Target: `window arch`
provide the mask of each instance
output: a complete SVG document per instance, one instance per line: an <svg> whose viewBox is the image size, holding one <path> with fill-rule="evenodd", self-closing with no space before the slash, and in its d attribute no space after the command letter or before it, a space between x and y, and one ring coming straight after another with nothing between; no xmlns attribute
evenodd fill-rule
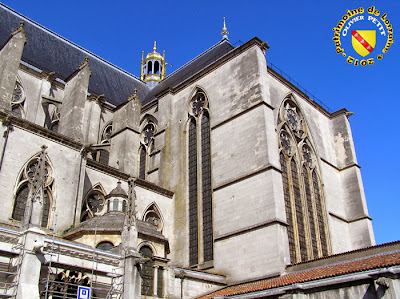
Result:
<svg viewBox="0 0 400 299"><path fill-rule="evenodd" d="M102 250L105 251L110 251L114 246L114 244L112 242L108 241L103 241L99 243L96 247L96 249Z"/></svg>
<svg viewBox="0 0 400 299"><path fill-rule="evenodd" d="M156 131L156 126L154 122L150 121L148 121L146 125L144 127L140 136L141 144L139 148L139 178L144 179L146 179L147 170L148 166L148 159L149 155L154 149L154 135Z"/></svg>
<svg viewBox="0 0 400 299"><path fill-rule="evenodd" d="M101 185L97 184L88 192L84 199L82 204L80 221L82 222L94 217L100 215L104 214L106 210L105 199L105 195L104 197L105 192Z"/></svg>
<svg viewBox="0 0 400 299"><path fill-rule="evenodd" d="M150 223L156 227L158 231L162 232L163 228L163 222L161 214L156 204L157 203L152 203L145 211L143 215L143 221Z"/></svg>
<svg viewBox="0 0 400 299"><path fill-rule="evenodd" d="M292 97L288 97L283 103L279 112L278 122L280 161L282 172L282 178L286 217L288 224L287 229L291 262L295 263L329 255L329 245L327 224L325 207L316 155L311 143L311 141L303 115Z"/></svg>
<svg viewBox="0 0 400 299"><path fill-rule="evenodd" d="M205 93L198 88L190 102L189 109L188 136L188 173L189 195L189 265L195 265L204 262L213 261L213 218L212 203L211 158L210 119L208 108L208 101ZM198 209L201 205L202 213L202 218L199 220ZM199 257L199 251L202 251L202 257Z"/></svg>
<svg viewBox="0 0 400 299"><path fill-rule="evenodd" d="M36 171L39 164L40 153L38 153L27 162L20 172L17 183L14 195L14 203L12 215L12 219L22 221L24 217L26 204L29 196L32 183ZM47 156L45 156L45 178L43 198L43 206L41 224L42 227L48 227L52 203L53 196L52 198L54 184L53 183L53 170L48 160Z"/></svg>
<svg viewBox="0 0 400 299"><path fill-rule="evenodd" d="M140 248L139 252L143 257L149 259L143 264L142 269L142 274L141 293L142 295L153 296L154 273L153 268L153 253L152 249L148 246L144 246Z"/></svg>

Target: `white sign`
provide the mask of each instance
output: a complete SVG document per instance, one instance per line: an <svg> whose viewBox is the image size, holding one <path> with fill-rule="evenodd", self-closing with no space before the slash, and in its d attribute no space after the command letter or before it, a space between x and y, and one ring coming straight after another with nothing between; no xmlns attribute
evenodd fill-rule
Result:
<svg viewBox="0 0 400 299"><path fill-rule="evenodd" d="M90 291L91 293L90 287L79 286L78 289L77 299L90 299Z"/></svg>

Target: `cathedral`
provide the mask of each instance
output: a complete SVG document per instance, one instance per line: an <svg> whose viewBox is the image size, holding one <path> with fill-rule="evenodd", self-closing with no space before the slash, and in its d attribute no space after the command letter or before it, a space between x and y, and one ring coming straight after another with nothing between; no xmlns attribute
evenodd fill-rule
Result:
<svg viewBox="0 0 400 299"><path fill-rule="evenodd" d="M223 298L400 298L400 241L376 246L349 122L351 112L344 109L331 113L267 65L269 45L256 37L237 47L230 44L224 19L221 40L171 74L166 73L166 56L155 42L148 54L142 51L140 77L135 76L56 34L0 3L0 193L3 204L0 213L0 298Z"/></svg>

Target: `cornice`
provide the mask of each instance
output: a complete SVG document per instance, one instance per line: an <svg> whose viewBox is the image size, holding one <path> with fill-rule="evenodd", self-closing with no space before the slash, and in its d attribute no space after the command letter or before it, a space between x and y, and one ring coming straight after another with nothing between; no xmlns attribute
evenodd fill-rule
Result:
<svg viewBox="0 0 400 299"><path fill-rule="evenodd" d="M169 93L175 94L187 87L189 85L203 77L217 68L228 62L234 58L241 54L250 48L254 46L258 47L263 51L268 50L268 45L260 40L258 37L255 37L250 40L242 45L234 49L195 74L185 80L176 86L174 87L167 87L163 90L155 95L155 99L143 106L143 110L147 110L148 106L152 105L165 95Z"/></svg>

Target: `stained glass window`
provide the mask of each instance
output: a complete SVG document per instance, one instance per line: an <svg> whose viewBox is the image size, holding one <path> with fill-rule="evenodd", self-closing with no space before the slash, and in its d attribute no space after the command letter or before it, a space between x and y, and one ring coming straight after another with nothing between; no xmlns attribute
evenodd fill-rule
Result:
<svg viewBox="0 0 400 299"><path fill-rule="evenodd" d="M29 161L26 165L21 172L18 182L17 187L17 191L15 197L12 215L12 218L16 220L22 221L24 216L26 204L28 199L31 184L38 165L38 155ZM50 214L51 202L51 190L53 186L52 170L46 160L45 165L45 173L46 179L43 191L43 205L41 225L43 227L47 227Z"/></svg>
<svg viewBox="0 0 400 299"><path fill-rule="evenodd" d="M189 170L188 168L189 174L189 261L190 265L198 264L198 237L197 196L197 142L196 125L196 121L192 119L189 126Z"/></svg>
<svg viewBox="0 0 400 299"><path fill-rule="evenodd" d="M286 216L288 224L287 230L291 263L295 263L322 256L328 255L329 251L324 210L323 198L320 181L317 173L318 169L315 152L312 148L309 136L308 135L304 118L300 110L292 100L287 100L281 107L278 122L279 131L280 159L285 207Z"/></svg>
<svg viewBox="0 0 400 299"><path fill-rule="evenodd" d="M198 92L193 98L191 102L190 111L192 115L189 125L188 140L189 146L188 162L189 160L189 258L190 265L195 265L201 262L213 261L213 222L212 199L211 153L210 122L210 118L208 113L206 97L203 92ZM202 252L203 260L199 261L199 252ZM202 218L199 218L199 209L201 209ZM200 226L203 231L198 231Z"/></svg>
<svg viewBox="0 0 400 299"><path fill-rule="evenodd" d="M203 210L203 241L204 261L209 261L213 259L213 236L212 213L212 201L211 178L211 163L210 140L210 127L208 115L204 113L202 118L201 129L201 134L202 176L202 188Z"/></svg>
<svg viewBox="0 0 400 299"><path fill-rule="evenodd" d="M139 178L144 179L145 179L146 169L146 158L147 158L146 154L146 150L144 146L143 145L140 149L140 154L139 171Z"/></svg>
<svg viewBox="0 0 400 299"><path fill-rule="evenodd" d="M148 258L148 261L145 262L142 267L142 281L141 294L143 295L152 296L153 294L154 270L153 272L153 260L152 262L153 253L150 247L146 246L143 246L139 251L139 252L144 258Z"/></svg>

